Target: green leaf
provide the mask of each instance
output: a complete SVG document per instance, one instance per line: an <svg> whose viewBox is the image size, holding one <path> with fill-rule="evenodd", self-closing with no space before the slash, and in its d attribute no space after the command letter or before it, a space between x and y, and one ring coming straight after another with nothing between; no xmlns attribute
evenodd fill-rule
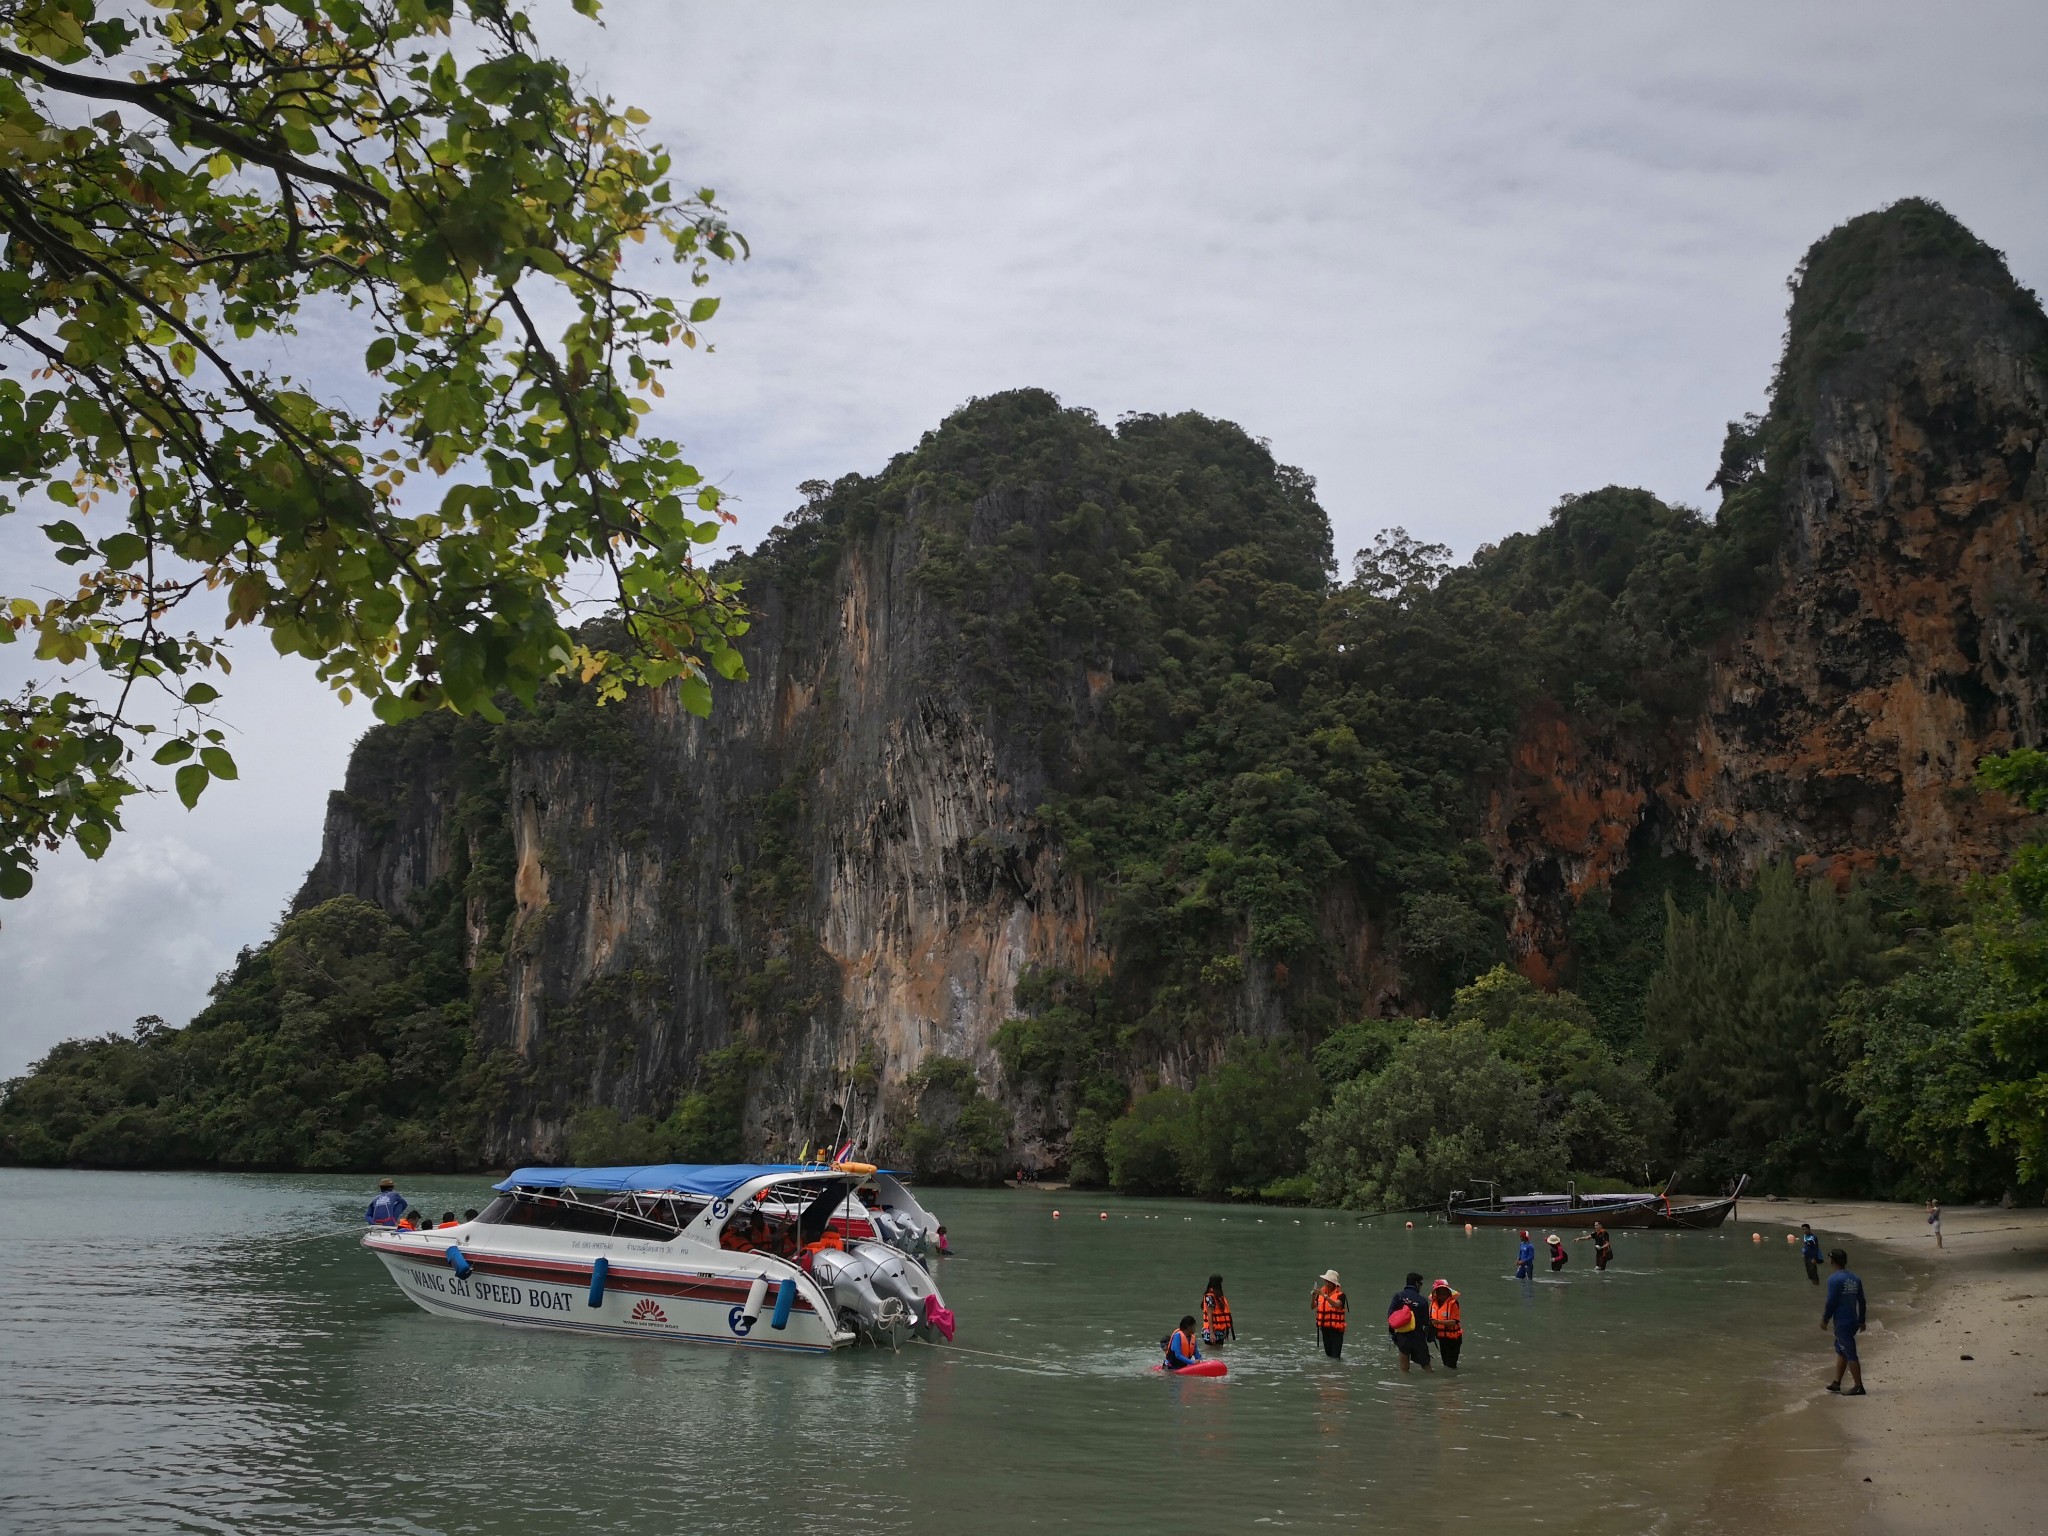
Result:
<svg viewBox="0 0 2048 1536"><path fill-rule="evenodd" d="M176 794L187 809L193 808L205 788L210 775L206 767L197 763L191 763L179 769L175 777Z"/></svg>
<svg viewBox="0 0 2048 1536"><path fill-rule="evenodd" d="M180 762L192 756L194 749L192 744L185 740L175 740L164 743L153 755L152 762L166 766Z"/></svg>
<svg viewBox="0 0 2048 1536"><path fill-rule="evenodd" d="M392 361L396 353L396 340L386 335L374 340L366 350L365 365L371 371L381 370Z"/></svg>
<svg viewBox="0 0 2048 1536"><path fill-rule="evenodd" d="M694 324L708 320L716 314L720 306L720 299L707 296L699 298L692 303L689 313L689 321Z"/></svg>
<svg viewBox="0 0 2048 1536"><path fill-rule="evenodd" d="M17 865L0 866L0 899L17 900L27 895L33 886L33 877L29 870Z"/></svg>
<svg viewBox="0 0 2048 1536"><path fill-rule="evenodd" d="M53 501L66 506L76 507L79 503L76 492L70 483L65 481L52 481L45 488L46 495Z"/></svg>
<svg viewBox="0 0 2048 1536"><path fill-rule="evenodd" d="M215 746L200 748L200 759L214 779L235 780L238 776L238 771L233 759L225 749Z"/></svg>
<svg viewBox="0 0 2048 1536"><path fill-rule="evenodd" d="M172 345L167 351L173 367L182 377L190 378L196 370L197 354L193 346L188 343L180 342Z"/></svg>
<svg viewBox="0 0 2048 1536"><path fill-rule="evenodd" d="M122 532L111 536L101 541L99 548L109 567L115 570L124 570L141 561L148 552L148 544L142 537L131 532Z"/></svg>
<svg viewBox="0 0 2048 1536"><path fill-rule="evenodd" d="M218 690L206 682L196 682L186 689L183 700L187 705L202 706L216 701L219 697Z"/></svg>
<svg viewBox="0 0 2048 1536"><path fill-rule="evenodd" d="M111 839L111 830L105 823L94 821L83 821L75 827L73 835L76 843L89 859L98 860L105 852Z"/></svg>

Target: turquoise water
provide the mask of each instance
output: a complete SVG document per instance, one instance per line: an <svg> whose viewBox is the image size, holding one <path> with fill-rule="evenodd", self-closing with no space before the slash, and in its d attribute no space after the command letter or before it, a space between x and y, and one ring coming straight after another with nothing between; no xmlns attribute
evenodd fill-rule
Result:
<svg viewBox="0 0 2048 1536"><path fill-rule="evenodd" d="M1561 1279L1512 1280L1512 1234L1302 1212L999 1191L932 1191L960 1253L938 1275L960 1322L958 1346L796 1359L700 1346L564 1337L434 1318L413 1307L347 1231L373 1191L358 1178L0 1172L0 1526L35 1531L645 1532L889 1531L940 1524L978 1531L1344 1529L1386 1521L1405 1531L1535 1528L1599 1532L1742 1528L1763 1504L1780 1517L1825 1506L1832 1441L1826 1414L1848 1405L1806 1402L1829 1366L1816 1298L1779 1228L1748 1220L1719 1234L1618 1235L1616 1266L1596 1276L1584 1243ZM1458 1374L1399 1375L1377 1319L1410 1267L1461 1289L1469 1337ZM1223 1382L1152 1376L1156 1339L1195 1306L1211 1270L1224 1272L1240 1332ZM1343 1273L1354 1321L1344 1360L1328 1362L1312 1340L1306 1295L1322 1268ZM484 1180L406 1179L400 1186L425 1210L482 1203ZM1880 1319L1895 1275L1862 1262ZM1736 1479L1748 1504L1709 1498Z"/></svg>

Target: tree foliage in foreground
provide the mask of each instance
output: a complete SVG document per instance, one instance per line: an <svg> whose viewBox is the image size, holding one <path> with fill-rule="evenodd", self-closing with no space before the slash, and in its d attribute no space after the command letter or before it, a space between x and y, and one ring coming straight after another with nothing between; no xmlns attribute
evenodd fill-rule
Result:
<svg viewBox="0 0 2048 1536"><path fill-rule="evenodd" d="M77 585L47 598L0 594L0 641L31 640L47 675L0 705L0 897L26 893L38 853L70 839L93 858L104 852L149 752L187 804L235 767L211 714L227 662L220 639L187 627L180 610L201 592L221 594L228 626L261 626L280 653L303 655L342 697L364 696L386 721L438 707L492 714L501 691L529 701L542 681L572 669L613 697L629 685L676 681L689 708L709 708L705 666L738 676L736 596L690 561L720 530L720 500L669 438L639 432L673 343L693 346L718 301L674 297L628 253L672 263L685 290L739 249L710 193L675 183L667 154L638 137L645 115L584 92L504 0L155 0L103 18L90 0L0 6L0 514L51 503L44 531ZM596 572L620 613L625 644L592 651L565 624L573 587ZM314 363L338 342L363 348L360 369Z"/></svg>

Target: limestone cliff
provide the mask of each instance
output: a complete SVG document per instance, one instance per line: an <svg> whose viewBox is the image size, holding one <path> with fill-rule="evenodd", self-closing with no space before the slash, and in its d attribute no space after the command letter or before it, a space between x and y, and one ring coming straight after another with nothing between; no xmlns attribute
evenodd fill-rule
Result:
<svg viewBox="0 0 2048 1536"><path fill-rule="evenodd" d="M1881 861L1948 878L1998 858L2017 822L1968 788L1981 754L2041 740L2048 703L2048 486L2039 454L2048 417L2048 321L1991 252L1929 204L1908 204L1848 225L1815 247L1799 277L1769 414L1731 430L1717 522L1616 492L1685 544L1693 629L1665 624L1638 581L1635 646L1569 664L1657 653L1652 707L1614 707L1633 685L1524 672L1522 644L1541 604L1608 611L1601 594L1502 599L1499 562L1451 578L1398 540L1340 587L1312 483L1227 423L1138 417L1111 430L1032 391L975 403L880 475L824 487L737 571L755 613L745 683L719 687L708 721L656 691L603 710L569 687L496 727L439 719L371 733L331 803L322 854L299 905L350 892L446 934L471 972L480 1034L518 1062L487 1140L496 1156L555 1155L579 1107L664 1115L721 1047L755 1046L746 1131L756 1153L841 1134L891 1156L943 1063L942 1097L988 1093L1001 1108L984 1158L1059 1160L1083 1090L1113 1106L1148 1081L1189 1083L1235 1034L1317 1037L1346 1014L1422 1009L1506 948L1539 978L1559 973L1577 905L1653 847L1733 879L1782 856L1845 872ZM1007 1054L998 1036L1030 971L1104 986Z"/></svg>
<svg viewBox="0 0 2048 1536"><path fill-rule="evenodd" d="M1781 532L1762 610L1714 649L1704 707L1648 740L1590 738L1553 706L1538 708L1520 735L1489 815L1489 838L1517 902L1513 937L1528 971L1549 976L1563 947L1573 902L1610 881L1645 842L1688 855L1727 879L1775 858L1847 873L1889 861L1918 876L1950 880L1995 862L2015 837L2015 809L1972 791L1972 773L1982 755L2041 742L2048 699L2048 386L2048 321L1998 257L1937 209L1908 203L1849 223L1813 248L1796 281L1786 351L1768 419L1736 430L1748 450L1721 483L1728 496L1763 501Z"/></svg>

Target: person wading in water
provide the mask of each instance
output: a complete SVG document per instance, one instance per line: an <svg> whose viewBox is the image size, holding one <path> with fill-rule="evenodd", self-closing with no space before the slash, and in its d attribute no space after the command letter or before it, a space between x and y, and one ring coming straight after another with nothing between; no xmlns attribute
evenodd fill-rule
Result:
<svg viewBox="0 0 2048 1536"><path fill-rule="evenodd" d="M1420 1292L1422 1276L1418 1271L1407 1274L1403 1289L1393 1295L1389 1303L1387 1323L1389 1334L1399 1353L1399 1369L1406 1374L1412 1362L1419 1363L1425 1372L1433 1370L1429 1350L1430 1329L1427 1306Z"/></svg>
<svg viewBox="0 0 2048 1536"><path fill-rule="evenodd" d="M1800 1254L1810 1282L1817 1286L1821 1283L1819 1268L1822 1252L1819 1239L1808 1224L1802 1223L1802 1234L1800 1244Z"/></svg>
<svg viewBox="0 0 2048 1536"><path fill-rule="evenodd" d="M1327 1356L1333 1360L1341 1357L1347 1323L1347 1304L1336 1270L1328 1270L1320 1277L1312 1297L1315 1321L1319 1337Z"/></svg>
<svg viewBox="0 0 2048 1536"><path fill-rule="evenodd" d="M1591 1233L1575 1240L1580 1241L1592 1241L1595 1246L1596 1271L1604 1271L1612 1259L1612 1239L1603 1223L1596 1221ZM1554 1263L1553 1268L1559 1267Z"/></svg>
<svg viewBox="0 0 2048 1536"><path fill-rule="evenodd" d="M1535 1250L1528 1231L1523 1229L1519 1235L1519 1245L1517 1251L1517 1263L1515 1279L1528 1279L1532 1277L1535 1258Z"/></svg>
<svg viewBox="0 0 2048 1536"><path fill-rule="evenodd" d="M1209 1279L1201 1304L1202 1342L1210 1344L1221 1344L1234 1338L1234 1328L1230 1306L1224 1294L1222 1276L1213 1274Z"/></svg>
<svg viewBox="0 0 2048 1536"><path fill-rule="evenodd" d="M1548 1236L1546 1240L1549 1252L1551 1273L1557 1273L1569 1263L1569 1254L1558 1235L1554 1233Z"/></svg>
<svg viewBox="0 0 2048 1536"><path fill-rule="evenodd" d="M1462 1346L1463 1332L1460 1305L1460 1294L1449 1286L1447 1279L1439 1278L1433 1284L1429 1299L1429 1322L1436 1339L1440 1358L1448 1370L1456 1370Z"/></svg>

